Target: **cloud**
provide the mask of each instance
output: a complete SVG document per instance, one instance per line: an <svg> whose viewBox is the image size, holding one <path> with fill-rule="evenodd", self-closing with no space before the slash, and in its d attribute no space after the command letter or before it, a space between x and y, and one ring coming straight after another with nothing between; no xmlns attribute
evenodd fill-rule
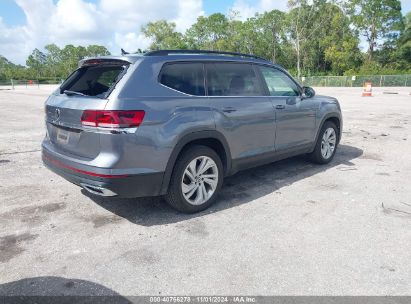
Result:
<svg viewBox="0 0 411 304"><path fill-rule="evenodd" d="M206 14L203 9L203 5L202 1L194 0L179 0L177 7L177 17L171 20L176 23L176 27L177 31L183 32L188 29L191 25L195 23L198 17Z"/></svg>
<svg viewBox="0 0 411 304"><path fill-rule="evenodd" d="M233 5L230 9L232 11L238 12L238 19L242 20L246 20L248 18L253 17L257 13L261 13L266 11L270 11L274 9L278 9L283 11L287 11L287 6L288 0L262 0L256 1L236 0Z"/></svg>
<svg viewBox="0 0 411 304"><path fill-rule="evenodd" d="M115 37L114 42L115 46L120 46L124 49L129 51L131 50L135 51L140 48L140 49L144 49L148 47L150 44L150 40L143 35L144 34L137 34L133 32L123 34L121 33L115 33Z"/></svg>
<svg viewBox="0 0 411 304"><path fill-rule="evenodd" d="M86 0L14 0L23 11L26 17L26 24L15 27L6 27L0 16L0 54L14 62L24 64L27 57L34 48L41 48L50 43L55 43L61 47L67 44L81 45L94 44L100 44L105 46L113 53L119 53L120 47L130 51L147 48L151 42L141 34L141 27L148 22L163 19L175 22L177 30L183 32L193 24L199 15L204 15L203 0L179 0L175 1L165 0L141 0L137 2L133 0L100 0L95 3L91 3Z"/></svg>
<svg viewBox="0 0 411 304"><path fill-rule="evenodd" d="M269 11L275 9L281 10L283 11L287 10L287 6L288 0L261 0L260 3L260 7L265 11Z"/></svg>
<svg viewBox="0 0 411 304"><path fill-rule="evenodd" d="M14 27L7 27L0 16L0 55L4 56L10 60L16 59L20 59L18 56L13 58L13 56L6 56L7 54L11 54L26 53L30 50L25 41L28 41L29 35L26 28L22 26ZM20 63L24 63L24 61L21 57Z"/></svg>
<svg viewBox="0 0 411 304"><path fill-rule="evenodd" d="M26 24L20 28L25 31L27 35L26 40L24 41L28 48L32 48L39 47L43 42L47 41L49 16L53 15L55 10L52 0L38 0L34 1L26 0L16 0L16 2L24 12L26 17ZM19 54L12 54L16 56L19 56ZM2 54L6 56L8 54Z"/></svg>
<svg viewBox="0 0 411 304"><path fill-rule="evenodd" d="M100 8L103 13L110 17L111 26L115 27L117 31L121 33L133 31L134 32L139 32L142 26L148 22L163 19L170 21L175 22L177 30L183 32L193 24L199 15L204 15L202 0L180 0L176 1L162 0L140 0L137 6L135 0L122 0L120 6L116 1L110 0L101 0L100 4Z"/></svg>
<svg viewBox="0 0 411 304"><path fill-rule="evenodd" d="M105 30L107 30L107 21L103 13L98 10L96 4L87 3L80 0L60 0L57 4L51 16L48 28L49 36L50 40L56 40L60 39L64 41L73 41L78 42L91 40L92 41L104 41L105 37Z"/></svg>

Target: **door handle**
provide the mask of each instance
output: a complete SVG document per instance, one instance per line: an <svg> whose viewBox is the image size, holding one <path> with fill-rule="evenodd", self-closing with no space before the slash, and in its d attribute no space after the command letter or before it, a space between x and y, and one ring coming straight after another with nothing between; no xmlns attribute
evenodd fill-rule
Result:
<svg viewBox="0 0 411 304"><path fill-rule="evenodd" d="M285 105L276 105L276 109L285 109Z"/></svg>
<svg viewBox="0 0 411 304"><path fill-rule="evenodd" d="M223 112L228 113L234 112L237 110L235 108L231 107L226 107L222 109Z"/></svg>

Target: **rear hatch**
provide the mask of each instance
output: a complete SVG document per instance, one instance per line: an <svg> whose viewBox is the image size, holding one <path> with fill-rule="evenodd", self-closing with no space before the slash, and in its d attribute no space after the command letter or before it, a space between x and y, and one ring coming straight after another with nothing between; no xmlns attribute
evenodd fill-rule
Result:
<svg viewBox="0 0 411 304"><path fill-rule="evenodd" d="M84 128L81 122L82 115L85 110L103 110L108 102L108 97L118 82L126 72L131 63L121 60L114 60L95 59L84 61L81 67L72 73L56 92L53 93L46 102L46 120L48 136L52 145L58 152L93 160L99 153L100 149L100 135L97 130L91 130Z"/></svg>

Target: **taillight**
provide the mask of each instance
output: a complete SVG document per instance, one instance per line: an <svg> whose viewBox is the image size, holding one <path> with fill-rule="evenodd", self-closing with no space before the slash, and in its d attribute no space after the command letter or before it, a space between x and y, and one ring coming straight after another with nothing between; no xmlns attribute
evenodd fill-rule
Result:
<svg viewBox="0 0 411 304"><path fill-rule="evenodd" d="M125 128L138 127L142 122L144 118L145 112L141 110L85 110L82 115L81 120L82 125L87 126L107 128Z"/></svg>

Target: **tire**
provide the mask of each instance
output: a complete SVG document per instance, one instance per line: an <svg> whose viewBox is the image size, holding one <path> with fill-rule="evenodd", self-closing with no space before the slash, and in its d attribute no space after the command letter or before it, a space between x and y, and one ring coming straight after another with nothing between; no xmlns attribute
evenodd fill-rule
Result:
<svg viewBox="0 0 411 304"><path fill-rule="evenodd" d="M333 159L337 149L338 143L338 130L335 124L330 121L326 121L322 127L317 140L314 151L309 155L310 160L315 163L322 164L327 164ZM329 137L328 141L330 149L328 153L324 153L326 149L327 143L326 136L327 138L326 131ZM332 140L332 134L334 139L333 149L331 146ZM322 142L324 138L325 142Z"/></svg>
<svg viewBox="0 0 411 304"><path fill-rule="evenodd" d="M191 147L183 152L179 157L174 167L167 195L165 197L168 204L175 209L184 213L194 213L204 210L213 204L222 186L224 173L221 159L215 151L205 146L197 145ZM201 171L209 167L209 168L201 174ZM218 177L214 178L215 174ZM182 190L185 186L185 191ZM202 168L203 163L205 166Z"/></svg>

